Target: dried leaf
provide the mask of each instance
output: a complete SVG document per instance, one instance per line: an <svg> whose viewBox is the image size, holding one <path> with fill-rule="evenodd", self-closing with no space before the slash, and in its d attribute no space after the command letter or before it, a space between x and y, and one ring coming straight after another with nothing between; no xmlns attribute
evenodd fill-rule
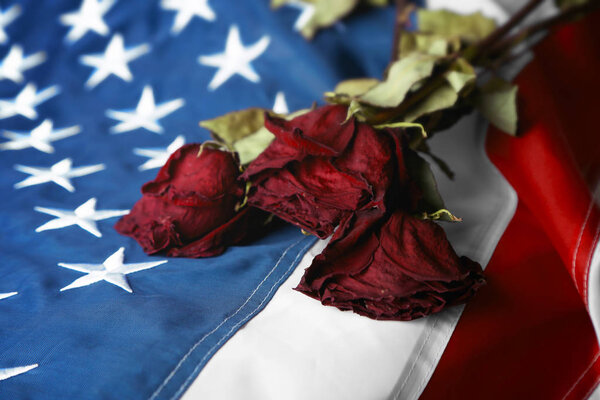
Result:
<svg viewBox="0 0 600 400"><path fill-rule="evenodd" d="M590 0L555 0L556 6L563 10L565 10L574 6L578 6L586 4L590 2Z"/></svg>
<svg viewBox="0 0 600 400"><path fill-rule="evenodd" d="M399 59L403 58L414 52L438 56L445 56L451 53L457 52L461 47L460 39L456 37L452 38L448 38L440 35L418 32L403 32L400 38L399 49Z"/></svg>
<svg viewBox="0 0 600 400"><path fill-rule="evenodd" d="M358 0L304 0L300 3L305 3L308 7L312 7L312 13L302 26L298 27L302 35L308 39L310 39L315 35L316 31L322 28L329 27L344 17L354 9L358 3ZM271 0L271 7L276 8L286 4L297 4L301 1L295 0Z"/></svg>
<svg viewBox="0 0 600 400"><path fill-rule="evenodd" d="M453 180L455 175L453 171L445 161L431 152L431 150L426 142L422 142L416 150L423 154L425 154L431 158L431 159L438 167L449 179Z"/></svg>
<svg viewBox="0 0 600 400"><path fill-rule="evenodd" d="M464 58L459 58L453 62L445 76L447 81L451 85L455 92L459 93L467 88L472 88L476 80L476 74L474 69Z"/></svg>
<svg viewBox="0 0 600 400"><path fill-rule="evenodd" d="M359 98L361 102L380 107L386 107L390 108L398 106L405 98L407 94L416 83L430 76L436 61L438 58L433 56L418 54L413 54L393 63L388 72L387 78L382 82L375 86Z"/></svg>
<svg viewBox="0 0 600 400"><path fill-rule="evenodd" d="M243 110L232 112L226 114L210 120L201 121L200 126L204 127L216 135L216 139L230 146L235 142L257 131L264 126L264 109L256 108L251 108Z"/></svg>
<svg viewBox="0 0 600 400"><path fill-rule="evenodd" d="M404 116L404 121L408 122L412 122L423 116L433 112L445 109L453 106L458 99L458 94L449 83L445 83L431 93L424 99L411 108Z"/></svg>
<svg viewBox="0 0 600 400"><path fill-rule="evenodd" d="M270 144L274 138L274 136L267 128L262 127L257 131L233 143L233 149L238 153L241 165L245 165L248 164L260 155Z"/></svg>
<svg viewBox="0 0 600 400"><path fill-rule="evenodd" d="M363 104L356 100L352 100L348 106L348 111L346 121L354 116L358 120L362 122L367 122L371 120L377 113L379 109Z"/></svg>
<svg viewBox="0 0 600 400"><path fill-rule="evenodd" d="M408 172L411 178L418 186L421 189L422 197L418 205L418 212L429 214L445 208L444 202L438 190L436 181L428 162L413 151L407 151L405 155L405 160Z"/></svg>
<svg viewBox="0 0 600 400"><path fill-rule="evenodd" d="M418 186L421 190L422 196L417 207L417 216L423 219L444 220L442 221L457 222L462 220L456 217L449 211L445 207L441 196L438 190L436 181L428 162L413 151L408 151L405 155L405 160L408 171L411 178Z"/></svg>
<svg viewBox="0 0 600 400"><path fill-rule="evenodd" d="M337 94L343 94L352 97L356 97L361 95L365 93L376 85L381 82L377 79L373 78L359 78L357 79L353 79L340 82L335 88L334 91Z"/></svg>
<svg viewBox="0 0 600 400"><path fill-rule="evenodd" d="M457 14L446 10L435 10L419 9L417 14L419 31L440 35L447 38L457 37L470 42L481 40L490 34L496 27L494 20L486 17L480 13L476 13L468 15Z"/></svg>
<svg viewBox="0 0 600 400"><path fill-rule="evenodd" d="M362 2L370 6L379 7L383 7L388 5L389 4L389 0L363 0Z"/></svg>
<svg viewBox="0 0 600 400"><path fill-rule="evenodd" d="M422 124L417 123L405 122L396 122L394 123L384 124L373 126L377 129L394 128L402 128L406 129L408 134L410 138L409 143L410 148L414 150L418 148L428 136ZM418 134L411 134L412 130L418 132Z"/></svg>
<svg viewBox="0 0 600 400"><path fill-rule="evenodd" d="M446 209L441 209L431 213L424 213L419 216L423 219L436 220L438 220L450 222L460 222L463 220L462 219L455 216L448 210Z"/></svg>
<svg viewBox="0 0 600 400"><path fill-rule="evenodd" d="M517 110L516 99L518 87L498 78L494 78L481 88L480 92L474 97L475 106L491 123L499 129L512 135L516 135L517 129Z"/></svg>

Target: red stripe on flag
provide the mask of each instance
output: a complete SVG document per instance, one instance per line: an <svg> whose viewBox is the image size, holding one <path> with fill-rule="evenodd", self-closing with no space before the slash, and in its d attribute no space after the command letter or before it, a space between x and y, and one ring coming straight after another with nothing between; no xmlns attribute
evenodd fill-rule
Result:
<svg viewBox="0 0 600 400"><path fill-rule="evenodd" d="M467 306L447 347L431 379L420 400L459 399L562 399L586 370L599 350L591 321L562 261L530 210L521 203L486 269L488 283ZM582 380L577 385L577 392L589 390L589 386L579 389L588 380Z"/></svg>

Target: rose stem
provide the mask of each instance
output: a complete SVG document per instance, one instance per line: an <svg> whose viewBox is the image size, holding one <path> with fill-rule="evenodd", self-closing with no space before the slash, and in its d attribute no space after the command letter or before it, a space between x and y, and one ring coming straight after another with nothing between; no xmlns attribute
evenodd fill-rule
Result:
<svg viewBox="0 0 600 400"><path fill-rule="evenodd" d="M479 57L484 49L499 40L511 30L540 4L544 0L530 0L525 6L514 15L503 25L498 28L479 43L464 50L465 53L472 51L468 58L475 59ZM375 118L375 123L383 123L398 115L405 113L411 107L444 84L445 80L443 71L419 89L411 94L403 103L394 108L380 112ZM396 16L397 16L393 51L399 46L399 42L402 29L402 12L404 5L404 1L397 0ZM457 52L450 56L450 61L464 55L463 52ZM397 56L398 52L396 49L393 57Z"/></svg>
<svg viewBox="0 0 600 400"><path fill-rule="evenodd" d="M490 48L490 54L494 55L501 54L530 37L542 31L547 30L557 25L567 22L569 22L580 14L584 14L593 11L598 8L600 8L600 2L595 1L584 4L570 7L564 11L552 17L543 20L524 28L519 32L496 43Z"/></svg>
<svg viewBox="0 0 600 400"><path fill-rule="evenodd" d="M449 61L464 55L463 52L474 51L469 56L470 60L480 58L487 47L492 48L497 47L497 43L521 21L529 15L543 0L531 0L518 12L509 19L505 24L498 28L487 37L475 45L466 49L462 52L458 52L449 57ZM441 71L431 80L416 91L411 94L409 98L397 107L383 111L375 117L375 123L381 123L386 122L391 119L406 112L411 107L444 84L445 80L443 73L446 71ZM557 24L561 23L579 13L596 8L599 4L587 4L583 6L574 6L556 16L545 20L524 29L530 35L551 27ZM510 37L512 41L508 40L501 41L501 43L506 41L505 47L510 48L515 40L522 37L522 32Z"/></svg>
<svg viewBox="0 0 600 400"><path fill-rule="evenodd" d="M477 44L477 54L476 59L486 54L487 50L492 47L515 27L543 2L545 0L530 0L527 4L516 13L504 24L498 28L484 39Z"/></svg>
<svg viewBox="0 0 600 400"><path fill-rule="evenodd" d="M392 49L391 54L391 62L397 60L399 53L400 38L403 30L406 19L405 15L404 15L407 3L406 0L396 0L396 9L395 18L394 33Z"/></svg>

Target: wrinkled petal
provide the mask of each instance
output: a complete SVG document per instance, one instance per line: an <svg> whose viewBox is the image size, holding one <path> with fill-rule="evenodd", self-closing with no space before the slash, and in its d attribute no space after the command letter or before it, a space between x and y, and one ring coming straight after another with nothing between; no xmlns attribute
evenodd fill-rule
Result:
<svg viewBox="0 0 600 400"><path fill-rule="evenodd" d="M374 319L409 320L431 314L449 306L466 302L484 282L481 266L465 257L458 257L449 243L442 228L433 222L420 220L397 210L384 224L375 224L358 239L352 236L350 245L342 238L329 244L322 254L316 257L296 289L320 301L326 305L331 305L343 310L350 310Z"/></svg>
<svg viewBox="0 0 600 400"><path fill-rule="evenodd" d="M206 203L218 201L226 194L241 196L242 192L242 186L237 180L239 173L239 167L233 153L226 152L206 147L199 156L200 144L189 144L183 146L171 155L166 164L162 167L154 180L143 185L142 190L143 195L163 196L175 203L181 205L198 206Z"/></svg>
<svg viewBox="0 0 600 400"><path fill-rule="evenodd" d="M191 144L182 147L173 154L154 180L145 184L142 189L143 196L133 207L129 214L121 218L114 227L121 234L133 237L143 248L149 254L166 251L167 255L193 257L205 257L222 253L227 246L237 243L250 233L252 229L247 229L247 215L256 215L258 212L248 213L245 209L237 213L236 208L242 201L245 182L238 179L240 171L236 159L232 153L206 148L198 155L200 144Z"/></svg>
<svg viewBox="0 0 600 400"><path fill-rule="evenodd" d="M249 236L256 238L261 232L261 228L266 216L259 210L252 208L245 208L236 215L235 217L198 239L190 242L183 246L171 247L167 253L168 256L197 258L198 257L210 257L222 254L228 246L239 243L244 240Z"/></svg>
<svg viewBox="0 0 600 400"><path fill-rule="evenodd" d="M298 149L309 155L320 156L336 156L341 154L347 147L354 134L355 128L355 119L346 122L347 108L339 105L332 105L319 108L288 121L287 120L266 115L265 125L277 138L285 143L290 147Z"/></svg>
<svg viewBox="0 0 600 400"><path fill-rule="evenodd" d="M272 213L285 220L300 226L304 229L322 238L328 237L343 217L359 208L364 200L370 198L370 187L366 182L351 175L340 171L327 161L320 159L311 159L297 165L291 170L283 169L253 188L249 204Z"/></svg>
<svg viewBox="0 0 600 400"><path fill-rule="evenodd" d="M388 199L400 197L396 193L405 188L398 183L405 180L404 170L397 170L403 162L401 152L394 151L395 143L388 133L377 131L367 124L361 123L352 118L346 122L347 108L342 106L324 106L289 121L266 116L265 124L277 137L266 150L249 165L242 178L252 182L249 198L249 204L274 214L322 238L330 236L338 225L363 208L375 208L383 212L387 209Z"/></svg>

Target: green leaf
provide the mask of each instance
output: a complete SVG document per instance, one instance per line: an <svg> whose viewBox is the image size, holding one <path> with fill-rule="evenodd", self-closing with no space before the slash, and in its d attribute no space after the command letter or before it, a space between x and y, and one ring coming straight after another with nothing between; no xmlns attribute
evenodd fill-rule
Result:
<svg viewBox="0 0 600 400"><path fill-rule="evenodd" d="M361 95L365 93L376 85L381 82L377 79L373 78L359 78L357 79L353 79L340 82L335 88L334 91L337 94L343 94L352 97L356 97Z"/></svg>
<svg viewBox="0 0 600 400"><path fill-rule="evenodd" d="M303 0L303 2L308 4L313 7L313 12L309 19L305 22L303 26L299 27L301 34L308 39L311 39L319 29L331 26L351 12L358 4L358 0ZM285 4L296 3L298 0L271 0L271 7L278 8Z"/></svg>
<svg viewBox="0 0 600 400"><path fill-rule="evenodd" d="M393 63L388 72L387 78L382 82L375 86L359 98L361 102L380 107L386 107L390 108L398 106L405 98L407 94L416 83L430 76L433 70L437 57L419 54L413 54Z"/></svg>
<svg viewBox="0 0 600 400"><path fill-rule="evenodd" d="M499 129L512 135L516 135L517 129L517 107L516 102L518 87L498 78L494 78L481 88L480 92L474 97L475 106L485 117L488 121Z"/></svg>
<svg viewBox="0 0 600 400"><path fill-rule="evenodd" d="M199 125L212 132L216 139L221 141L230 146L235 142L257 131L264 126L264 116L265 110L258 108L251 108L244 110L231 112L210 120L201 121Z"/></svg>
<svg viewBox="0 0 600 400"><path fill-rule="evenodd" d="M445 83L431 93L424 99L407 111L403 118L407 122L412 122L423 116L433 112L445 109L453 106L458 99L458 94L449 83Z"/></svg>
<svg viewBox="0 0 600 400"><path fill-rule="evenodd" d="M467 15L458 14L445 10L435 10L419 9L417 14L419 31L440 35L447 38L458 37L467 41L477 41L482 39L489 35L496 27L494 20L486 17L479 13Z"/></svg>

